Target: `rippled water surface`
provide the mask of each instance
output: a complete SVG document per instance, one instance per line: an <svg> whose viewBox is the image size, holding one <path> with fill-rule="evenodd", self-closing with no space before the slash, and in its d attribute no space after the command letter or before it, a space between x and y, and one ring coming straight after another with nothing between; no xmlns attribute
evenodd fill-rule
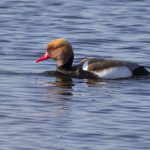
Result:
<svg viewBox="0 0 150 150"><path fill-rule="evenodd" d="M121 80L115 80L101 81L74 79L69 79L47 75L45 72L51 70L55 70L55 63L53 60L35 64L35 60L46 50L47 42L55 38L62 37L66 38L72 43L75 53L75 63L79 62L82 58L91 57L99 57L130 60L150 67L150 4L149 0L121 0L123 1L115 0L74 0L76 1L62 0L1 0L0 3L0 149L3 150L93 150L150 150L150 77L144 77Z"/></svg>

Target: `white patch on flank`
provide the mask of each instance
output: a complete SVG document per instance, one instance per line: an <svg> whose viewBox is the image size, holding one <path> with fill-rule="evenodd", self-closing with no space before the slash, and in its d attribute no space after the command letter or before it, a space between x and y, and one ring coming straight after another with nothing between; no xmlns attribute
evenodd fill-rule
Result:
<svg viewBox="0 0 150 150"><path fill-rule="evenodd" d="M148 66L144 67L146 68L146 71L147 69L149 73L150 71L150 67L146 67Z"/></svg>
<svg viewBox="0 0 150 150"><path fill-rule="evenodd" d="M85 61L83 65L82 64L82 68L84 71L88 71L88 61Z"/></svg>
<svg viewBox="0 0 150 150"><path fill-rule="evenodd" d="M92 71L92 72L101 78L107 79L111 79L124 78L131 77L132 75L132 73L129 68L125 66L120 66L122 67L115 67L107 69L106 69L99 71Z"/></svg>

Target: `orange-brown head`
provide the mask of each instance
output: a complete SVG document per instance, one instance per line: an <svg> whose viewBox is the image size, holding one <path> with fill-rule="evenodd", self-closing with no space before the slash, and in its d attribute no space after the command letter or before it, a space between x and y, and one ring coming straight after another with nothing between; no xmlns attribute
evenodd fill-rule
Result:
<svg viewBox="0 0 150 150"><path fill-rule="evenodd" d="M52 58L50 59L52 59L56 60L58 68L59 66L63 66L67 64L68 63L70 64L70 68L71 67L73 60L74 55L73 50L71 45L66 39L60 38L58 39L56 39L48 43L47 50L47 52L40 58L36 60L36 64L37 63L44 60Z"/></svg>

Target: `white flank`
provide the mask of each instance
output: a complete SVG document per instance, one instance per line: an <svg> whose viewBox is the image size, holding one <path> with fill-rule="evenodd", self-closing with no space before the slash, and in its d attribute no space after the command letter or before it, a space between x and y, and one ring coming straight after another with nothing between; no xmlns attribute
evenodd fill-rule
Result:
<svg viewBox="0 0 150 150"><path fill-rule="evenodd" d="M88 71L88 61L85 61L82 67L82 68L84 71Z"/></svg>
<svg viewBox="0 0 150 150"><path fill-rule="evenodd" d="M92 71L92 72L101 78L107 79L111 79L124 78L131 77L132 75L132 73L128 67L124 66L120 67L115 67L107 69L100 71Z"/></svg>

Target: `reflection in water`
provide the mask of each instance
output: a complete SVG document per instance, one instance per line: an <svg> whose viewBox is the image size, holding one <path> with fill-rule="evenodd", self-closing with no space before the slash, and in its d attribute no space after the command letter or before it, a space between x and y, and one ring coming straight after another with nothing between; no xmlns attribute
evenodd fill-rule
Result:
<svg viewBox="0 0 150 150"><path fill-rule="evenodd" d="M51 77L56 77L56 81L53 83L56 87L69 88L74 86L75 84L74 82L73 84L73 79L70 77L59 72L53 71L47 71L43 73L45 74L44 75ZM93 86L99 85L101 86L107 83L107 81L102 79L78 79L81 80L77 83L85 83L87 87L88 85L88 87Z"/></svg>
<svg viewBox="0 0 150 150"><path fill-rule="evenodd" d="M100 87L100 88L104 86L106 86L104 85L108 82L101 79L85 79L85 82L86 86L91 87Z"/></svg>
<svg viewBox="0 0 150 150"><path fill-rule="evenodd" d="M106 87L107 86L106 81L98 80L79 79L69 78L71 77L66 76L63 74L58 73L55 71L47 71L49 72L44 72L43 75L48 77L49 78L44 78L44 81L37 80L42 87L46 88L46 99L53 105L58 105L59 109L68 109L66 105L66 104L71 102L74 101L80 101L81 98L85 96L86 96L91 99L93 99L94 95L98 95L95 92L104 90ZM94 93L88 92L86 90L87 87L91 88L93 87L95 88ZM45 80L49 79L48 80L48 81ZM80 90L80 95L79 93Z"/></svg>
<svg viewBox="0 0 150 150"><path fill-rule="evenodd" d="M72 83L72 79L64 79L56 78L55 82L49 82L48 85L49 85L48 89L48 93L51 93L49 97L49 98L52 97L53 94L55 98L56 97L59 96L61 100L62 99L66 99L69 95L70 96L74 95L72 93L72 87L75 85Z"/></svg>
<svg viewBox="0 0 150 150"><path fill-rule="evenodd" d="M94 100L97 95L104 95L108 97L112 97L114 94L110 87L109 89L108 87L108 83L114 82L110 80L110 81L98 79L92 79L94 80L88 79L78 79L70 78L61 74L57 75L55 73L55 81L48 82L47 93L48 94L47 98L52 102L53 102L61 107L61 109L69 109L66 107L70 107L68 104L69 103L73 101L75 102L79 102L80 104L80 100L85 97L87 97L89 98L84 101L89 101ZM94 91L90 91L91 88L94 88ZM87 92L87 88L89 88L88 90ZM101 93L102 93L104 94L100 94ZM67 106L65 105L67 104ZM64 108L65 107L67 108Z"/></svg>
<svg viewBox="0 0 150 150"><path fill-rule="evenodd" d="M52 128L57 132L54 132L58 137L61 136L62 132L61 129L63 129L63 131L66 127L70 126L70 118L69 120L71 113L72 115L72 109L71 111L72 106L73 88L74 84L72 79L59 74L55 74L54 72L49 72L48 77L49 75L50 79L55 76L54 81L49 81L46 87L47 91L47 100L49 103L50 110L49 111L49 118L53 120L54 124L54 125Z"/></svg>
<svg viewBox="0 0 150 150"><path fill-rule="evenodd" d="M45 73L50 77L56 77L55 81L53 82L48 82L48 84L50 88L50 91L51 93L53 88L54 90L54 95L62 95L62 98L64 94L64 96L68 96L72 95L72 88L74 85L73 80L69 77L68 76L64 76L64 75L58 72L54 71L49 71Z"/></svg>
<svg viewBox="0 0 150 150"><path fill-rule="evenodd" d="M56 80L53 84L57 87L63 88L66 89L73 89L71 88L75 85L74 84L71 78L66 78L62 77L64 78L56 78Z"/></svg>
<svg viewBox="0 0 150 150"><path fill-rule="evenodd" d="M62 106L63 105L65 105L65 101L71 101L73 94L73 88L74 84L72 79L66 76L62 75L62 74L55 71L49 71L44 73L51 79L51 77L56 77L53 79L55 79L54 81L50 81L48 82L46 88L47 86L47 99L51 101L52 102L54 102L57 106L57 104Z"/></svg>

